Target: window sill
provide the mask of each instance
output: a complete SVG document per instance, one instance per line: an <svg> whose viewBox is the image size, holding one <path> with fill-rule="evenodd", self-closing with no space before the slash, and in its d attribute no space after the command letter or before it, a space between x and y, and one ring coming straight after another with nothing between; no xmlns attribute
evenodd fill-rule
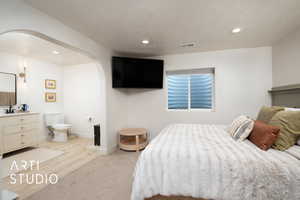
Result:
<svg viewBox="0 0 300 200"><path fill-rule="evenodd" d="M167 109L169 108L165 109L169 112L215 112L215 109Z"/></svg>

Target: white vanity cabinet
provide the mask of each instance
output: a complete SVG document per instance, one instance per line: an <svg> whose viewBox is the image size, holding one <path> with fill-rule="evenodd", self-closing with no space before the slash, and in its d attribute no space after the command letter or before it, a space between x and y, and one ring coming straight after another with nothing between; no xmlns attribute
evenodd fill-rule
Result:
<svg viewBox="0 0 300 200"><path fill-rule="evenodd" d="M7 153L13 151L27 147L34 146L38 146L39 141L40 125L40 117L38 113L25 113L21 114L9 114L0 116L0 148L1 154Z"/></svg>

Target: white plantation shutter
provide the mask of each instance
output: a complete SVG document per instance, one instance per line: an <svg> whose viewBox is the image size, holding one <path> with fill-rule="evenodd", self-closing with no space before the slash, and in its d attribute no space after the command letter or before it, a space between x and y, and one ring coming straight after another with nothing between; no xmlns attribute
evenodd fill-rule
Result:
<svg viewBox="0 0 300 200"><path fill-rule="evenodd" d="M197 75L191 75L190 78L190 96L191 98L190 103L190 108L193 109L212 109L212 100L213 88L213 74L201 74Z"/></svg>
<svg viewBox="0 0 300 200"><path fill-rule="evenodd" d="M213 100L214 78L214 68L205 68L201 69L184 70L172 71L167 71L168 91L168 109L180 110L185 109L183 110L192 109L213 109Z"/></svg>
<svg viewBox="0 0 300 200"><path fill-rule="evenodd" d="M171 109L188 109L189 105L189 76L185 75L171 75L167 77L168 81L168 108Z"/></svg>

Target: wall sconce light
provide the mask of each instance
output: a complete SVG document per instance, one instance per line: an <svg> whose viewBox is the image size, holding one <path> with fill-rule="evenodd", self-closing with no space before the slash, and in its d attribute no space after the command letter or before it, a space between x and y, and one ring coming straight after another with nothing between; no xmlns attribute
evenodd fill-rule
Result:
<svg viewBox="0 0 300 200"><path fill-rule="evenodd" d="M26 82L26 68L24 65L24 71L20 73L19 72L19 76L21 79L22 77L25 84Z"/></svg>

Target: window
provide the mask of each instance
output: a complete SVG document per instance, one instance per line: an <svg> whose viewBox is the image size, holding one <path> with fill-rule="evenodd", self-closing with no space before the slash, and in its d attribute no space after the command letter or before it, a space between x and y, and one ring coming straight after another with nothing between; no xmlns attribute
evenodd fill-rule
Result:
<svg viewBox="0 0 300 200"><path fill-rule="evenodd" d="M213 109L214 89L214 68L206 68L204 69L189 70L169 71L167 73L168 97L168 110L183 110L206 109L210 110Z"/></svg>

